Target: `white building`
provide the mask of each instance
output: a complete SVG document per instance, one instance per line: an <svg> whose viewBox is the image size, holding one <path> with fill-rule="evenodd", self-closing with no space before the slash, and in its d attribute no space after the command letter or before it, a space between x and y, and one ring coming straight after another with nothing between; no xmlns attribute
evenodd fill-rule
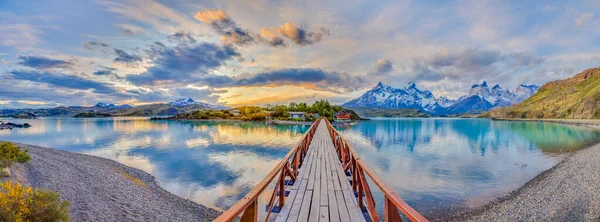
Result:
<svg viewBox="0 0 600 222"><path fill-rule="evenodd" d="M289 114L289 118L299 118L303 120L305 120L305 112L288 112Z"/></svg>

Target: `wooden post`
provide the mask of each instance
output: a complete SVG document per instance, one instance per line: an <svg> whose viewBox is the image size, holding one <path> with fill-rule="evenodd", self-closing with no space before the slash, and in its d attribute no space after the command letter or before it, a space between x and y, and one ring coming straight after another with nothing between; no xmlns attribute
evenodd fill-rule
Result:
<svg viewBox="0 0 600 222"><path fill-rule="evenodd" d="M258 221L258 199L257 199L253 201L251 205L246 208L240 220L242 222L254 222Z"/></svg>
<svg viewBox="0 0 600 222"><path fill-rule="evenodd" d="M396 206L392 203L390 199L386 196L385 199L385 221L388 222L400 222L402 221L400 215Z"/></svg>
<svg viewBox="0 0 600 222"><path fill-rule="evenodd" d="M285 202L285 166L282 170L279 182L279 207L282 208Z"/></svg>

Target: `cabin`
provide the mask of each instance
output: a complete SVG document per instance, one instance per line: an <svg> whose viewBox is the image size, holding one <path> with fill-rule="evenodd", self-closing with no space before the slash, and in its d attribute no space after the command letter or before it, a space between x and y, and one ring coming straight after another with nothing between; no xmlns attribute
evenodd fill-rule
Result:
<svg viewBox="0 0 600 222"><path fill-rule="evenodd" d="M238 116L240 113L240 111L238 110L233 110L229 111L235 116Z"/></svg>
<svg viewBox="0 0 600 222"><path fill-rule="evenodd" d="M335 114L334 115L335 118L340 121L349 121L351 119L350 112L346 111L347 110L343 110Z"/></svg>
<svg viewBox="0 0 600 222"><path fill-rule="evenodd" d="M288 112L289 114L289 118L299 118L303 120L305 120L305 112Z"/></svg>
<svg viewBox="0 0 600 222"><path fill-rule="evenodd" d="M273 116L274 112L272 111L263 111L264 115L265 113L266 119L271 119Z"/></svg>

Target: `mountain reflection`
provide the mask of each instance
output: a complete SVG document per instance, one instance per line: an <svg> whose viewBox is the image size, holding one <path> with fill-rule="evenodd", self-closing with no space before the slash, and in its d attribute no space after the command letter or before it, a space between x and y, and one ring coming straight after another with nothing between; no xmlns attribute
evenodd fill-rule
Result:
<svg viewBox="0 0 600 222"><path fill-rule="evenodd" d="M363 160L403 197L407 202L426 215L433 215L449 208L466 208L475 207L493 199L504 195L520 186L541 172L551 167L559 161L564 152L576 150L600 141L600 131L590 128L548 123L491 121L483 119L376 119L369 121L363 121L352 127L341 129L342 134L355 148ZM378 208L382 210L383 198L378 198Z"/></svg>
<svg viewBox="0 0 600 222"><path fill-rule="evenodd" d="M456 208L478 206L496 197L506 194L557 163L564 152L576 150L599 141L600 132L588 128L547 123L507 122L474 119L376 119L339 130L373 170L404 198L410 204L425 215L432 215L450 207ZM147 118L125 117L119 118L78 119L72 118L46 118L30 120L9 120L13 122L30 122L34 127L0 132L0 140L12 141L39 145L108 158L145 171L155 176L163 188L180 196L214 208L227 209L253 188L301 138L310 126L286 126L247 122L220 122L147 120ZM372 186L379 210L384 206L381 196ZM260 200L267 201L269 195L263 195Z"/></svg>

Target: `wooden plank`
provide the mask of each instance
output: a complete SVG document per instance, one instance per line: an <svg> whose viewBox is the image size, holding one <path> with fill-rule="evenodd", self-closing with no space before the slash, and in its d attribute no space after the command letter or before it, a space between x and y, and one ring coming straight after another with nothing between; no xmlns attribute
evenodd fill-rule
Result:
<svg viewBox="0 0 600 222"><path fill-rule="evenodd" d="M314 187L313 192L313 196L311 204L311 208L312 210L309 216L310 220L308 221L318 221L318 219L320 208L319 204L320 204L321 195L320 191L321 187L320 179L321 181L321 170L320 172L321 165L320 158L314 159L316 167L314 169L315 172L312 179ZM318 146L315 148L317 153L319 153ZM318 139L318 137L315 138Z"/></svg>
<svg viewBox="0 0 600 222"><path fill-rule="evenodd" d="M300 186L296 195L290 211L290 213L286 221L291 221L295 222L299 219L298 218L303 202L304 198L306 194L306 188L307 180L303 179L302 180Z"/></svg>
<svg viewBox="0 0 600 222"><path fill-rule="evenodd" d="M320 206L320 213L321 211L318 222L329 222L329 216L327 212L328 212L328 207L326 207L322 206L321 208Z"/></svg>
<svg viewBox="0 0 600 222"><path fill-rule="evenodd" d="M310 173L308 177L308 184L307 188L311 190L313 189L314 185L316 169L318 161L318 149L315 144L315 147L313 147L312 146L313 152L311 160L311 168ZM314 141L314 138L313 139Z"/></svg>
<svg viewBox="0 0 600 222"><path fill-rule="evenodd" d="M291 190L286 200L286 203L277 216L275 220L276 221L285 221L289 215L298 190ZM299 182L301 181L296 181Z"/></svg>
<svg viewBox="0 0 600 222"><path fill-rule="evenodd" d="M340 182L342 190L343 197L345 201L345 204L348 210L348 211L351 221L366 221L366 220L362 214L362 212L358 206L358 204L352 190L352 188L348 182L347 176L346 176L344 172L341 169L337 171L338 173L338 177L340 178Z"/></svg>
<svg viewBox="0 0 600 222"><path fill-rule="evenodd" d="M328 190L329 210L329 217L330 221L334 222L345 221L340 219L340 215L338 211L339 211L336 195L335 191L333 189L332 181L328 181L331 186ZM345 210L345 205L344 208Z"/></svg>
<svg viewBox="0 0 600 222"><path fill-rule="evenodd" d="M297 221L301 222L306 221L308 221L309 214L311 210L311 200L313 193L313 191L307 190L302 201L302 205L299 213Z"/></svg>
<svg viewBox="0 0 600 222"><path fill-rule="evenodd" d="M348 206L346 206L346 202L342 191L333 191L336 195L338 206L337 204L340 220L341 221L352 221L351 216L349 212L350 210L354 210L352 208L348 208ZM359 216L360 215L352 214L353 217Z"/></svg>
<svg viewBox="0 0 600 222"><path fill-rule="evenodd" d="M321 193L320 205L323 206L328 206L327 186L327 173L326 168L327 164L326 162L327 158L323 157L322 156L321 163L321 167L320 171L321 177L320 183L321 181L320 193Z"/></svg>

